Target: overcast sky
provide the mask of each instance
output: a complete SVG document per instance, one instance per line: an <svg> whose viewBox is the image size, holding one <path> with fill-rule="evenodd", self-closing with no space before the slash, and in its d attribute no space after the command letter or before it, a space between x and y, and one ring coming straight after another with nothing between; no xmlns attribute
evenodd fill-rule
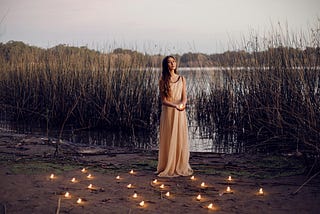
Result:
<svg viewBox="0 0 320 214"><path fill-rule="evenodd" d="M236 43L253 31L259 34L265 34L269 32L280 22L284 27L287 23L290 32L303 32L313 27L320 16L320 0L161 0L47 0L0 0L0 42L6 42L11 40L22 41L28 44L46 48L61 44L65 44L79 46L86 45L92 48L106 51L118 47L134 49L145 52L166 54L171 53L199 52L210 53L215 53L234 48L232 43Z"/></svg>

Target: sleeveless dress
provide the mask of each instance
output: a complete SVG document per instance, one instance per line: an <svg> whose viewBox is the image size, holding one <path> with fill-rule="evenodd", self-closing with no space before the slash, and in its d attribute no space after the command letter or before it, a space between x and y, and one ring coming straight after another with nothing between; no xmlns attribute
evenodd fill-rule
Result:
<svg viewBox="0 0 320 214"><path fill-rule="evenodd" d="M160 119L160 132L158 160L157 172L159 177L166 177L187 176L191 175L193 172L189 164L189 156L188 133L186 111L180 111L175 108L162 105L162 109ZM170 83L171 93L172 97L170 101L178 104L182 99L183 81L180 75L176 83Z"/></svg>

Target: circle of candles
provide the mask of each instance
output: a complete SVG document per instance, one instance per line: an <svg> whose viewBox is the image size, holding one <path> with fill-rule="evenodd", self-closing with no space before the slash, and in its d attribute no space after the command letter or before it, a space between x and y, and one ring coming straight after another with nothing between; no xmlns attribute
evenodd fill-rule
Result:
<svg viewBox="0 0 320 214"><path fill-rule="evenodd" d="M155 185L157 183L157 179L155 179L152 181Z"/></svg>
<svg viewBox="0 0 320 214"><path fill-rule="evenodd" d="M263 189L264 188L260 188L258 193L259 195L263 195L264 194Z"/></svg>
<svg viewBox="0 0 320 214"><path fill-rule="evenodd" d="M232 181L232 177L230 175L227 180L230 181Z"/></svg>
<svg viewBox="0 0 320 214"><path fill-rule="evenodd" d="M127 187L128 188L132 188L132 184L128 184Z"/></svg>
<svg viewBox="0 0 320 214"><path fill-rule="evenodd" d="M209 209L213 209L213 204L211 203L206 207Z"/></svg>
<svg viewBox="0 0 320 214"><path fill-rule="evenodd" d="M168 192L165 194L168 198L170 196L170 192Z"/></svg>
<svg viewBox="0 0 320 214"><path fill-rule="evenodd" d="M54 178L54 174L51 174L50 177L50 179L53 179Z"/></svg>
<svg viewBox="0 0 320 214"><path fill-rule="evenodd" d="M146 202L142 201L138 204L142 207L146 204L144 203Z"/></svg>
<svg viewBox="0 0 320 214"><path fill-rule="evenodd" d="M86 172L86 169L84 168L80 171L84 173Z"/></svg>
<svg viewBox="0 0 320 214"><path fill-rule="evenodd" d="M164 189L165 185L164 187L164 184L161 184L160 187L162 189Z"/></svg>
<svg viewBox="0 0 320 214"><path fill-rule="evenodd" d="M93 175L89 174L88 173L87 178L92 178L92 176Z"/></svg>
<svg viewBox="0 0 320 214"><path fill-rule="evenodd" d="M91 185L90 183L88 186L89 189L92 189L93 187L92 183Z"/></svg>
<svg viewBox="0 0 320 214"><path fill-rule="evenodd" d="M71 197L70 193L68 192L66 192L64 196L67 198Z"/></svg>
<svg viewBox="0 0 320 214"><path fill-rule="evenodd" d="M78 198L77 202L78 204L82 203L82 199L80 198Z"/></svg>
<svg viewBox="0 0 320 214"><path fill-rule="evenodd" d="M132 170L128 173L130 174L134 174L134 171Z"/></svg>
<svg viewBox="0 0 320 214"><path fill-rule="evenodd" d="M191 180L195 180L195 176L191 176L190 180L191 178Z"/></svg>
<svg viewBox="0 0 320 214"><path fill-rule="evenodd" d="M138 193L134 193L132 197L135 198L139 197L137 195L137 194Z"/></svg>
<svg viewBox="0 0 320 214"><path fill-rule="evenodd" d="M201 185L201 187L205 187L205 182L202 182Z"/></svg>
<svg viewBox="0 0 320 214"><path fill-rule="evenodd" d="M72 177L71 182L75 183L77 181L75 180L77 179L73 178Z"/></svg>
<svg viewBox="0 0 320 214"><path fill-rule="evenodd" d="M200 194L195 198L200 201L202 197L201 196Z"/></svg>

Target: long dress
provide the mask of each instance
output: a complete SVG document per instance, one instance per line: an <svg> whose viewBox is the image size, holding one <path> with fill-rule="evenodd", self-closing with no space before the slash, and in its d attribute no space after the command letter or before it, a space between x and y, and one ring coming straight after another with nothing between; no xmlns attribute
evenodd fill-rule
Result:
<svg viewBox="0 0 320 214"><path fill-rule="evenodd" d="M180 111L175 108L162 105L162 109L160 119L160 132L158 160L157 172L159 177L166 177L187 176L191 175L193 172L189 164L189 157L188 132L186 111ZM177 103L181 102L182 98L183 85L183 81L180 76L176 83L170 83L171 93L171 102Z"/></svg>

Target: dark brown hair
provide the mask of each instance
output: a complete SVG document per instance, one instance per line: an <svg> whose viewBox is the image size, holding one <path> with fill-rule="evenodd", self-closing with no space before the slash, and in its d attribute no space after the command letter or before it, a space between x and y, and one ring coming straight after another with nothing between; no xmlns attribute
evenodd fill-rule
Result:
<svg viewBox="0 0 320 214"><path fill-rule="evenodd" d="M162 73L161 78L159 83L159 87L161 95L165 96L167 98L171 97L170 86L170 78L171 76L168 65L168 60L169 58L173 58L175 60L177 59L173 56L169 55L164 58L162 62ZM173 71L177 74L177 68Z"/></svg>

